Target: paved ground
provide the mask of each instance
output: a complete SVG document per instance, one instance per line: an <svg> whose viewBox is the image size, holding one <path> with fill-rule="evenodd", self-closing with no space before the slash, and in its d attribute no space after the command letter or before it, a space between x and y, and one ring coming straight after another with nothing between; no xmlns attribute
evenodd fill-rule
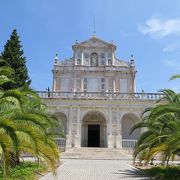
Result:
<svg viewBox="0 0 180 180"><path fill-rule="evenodd" d="M64 163L58 168L57 173L57 177L55 177L50 173L40 179L43 180L119 180L123 179L128 180L135 180L133 179L139 180L143 180L148 179L150 178L145 177L137 170L131 166L131 161L129 160L94 160L74 159L63 159L65 160L60 160Z"/></svg>

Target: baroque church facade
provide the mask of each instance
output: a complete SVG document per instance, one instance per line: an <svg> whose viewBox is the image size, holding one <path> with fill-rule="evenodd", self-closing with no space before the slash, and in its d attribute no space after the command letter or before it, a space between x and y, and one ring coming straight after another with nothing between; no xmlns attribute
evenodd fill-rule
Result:
<svg viewBox="0 0 180 180"><path fill-rule="evenodd" d="M133 147L139 136L142 130L139 129L133 132L133 134L129 135L129 131L134 124L140 120L140 117L145 108L152 106L161 95L157 93L136 93L136 85L135 81L136 73L136 66L132 55L129 61L122 60L117 58L115 53L117 48L114 43L110 43L96 37L97 36L92 36L91 38L83 42L77 42L72 46L73 52L72 58L63 60L59 60L56 55L53 71L53 83L52 92L40 92L40 94L48 108L50 113L54 114L59 120L62 123L66 137L66 147L103 147L114 148Z"/></svg>

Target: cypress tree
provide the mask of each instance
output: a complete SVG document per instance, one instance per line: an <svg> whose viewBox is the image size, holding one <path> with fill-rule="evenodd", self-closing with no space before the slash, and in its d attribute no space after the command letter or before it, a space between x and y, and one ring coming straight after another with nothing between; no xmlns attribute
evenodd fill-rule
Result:
<svg viewBox="0 0 180 180"><path fill-rule="evenodd" d="M4 89L7 89L18 88L26 84L30 85L31 81L28 75L28 71L26 65L26 59L23 54L24 54L23 50L22 49L21 42L17 33L16 29L14 29L11 35L9 40L7 42L4 47L4 51L2 52L1 56L14 71L14 73L12 76L12 78L15 83L8 83L4 85Z"/></svg>

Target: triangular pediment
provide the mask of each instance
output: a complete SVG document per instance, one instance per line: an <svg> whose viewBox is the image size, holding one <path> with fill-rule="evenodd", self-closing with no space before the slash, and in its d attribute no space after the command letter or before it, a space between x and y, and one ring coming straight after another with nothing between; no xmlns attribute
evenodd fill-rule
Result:
<svg viewBox="0 0 180 180"><path fill-rule="evenodd" d="M96 37L97 36L92 36L91 38L85 41L78 43L75 45L73 46L80 47L112 47L116 48L116 46L112 43L110 43Z"/></svg>

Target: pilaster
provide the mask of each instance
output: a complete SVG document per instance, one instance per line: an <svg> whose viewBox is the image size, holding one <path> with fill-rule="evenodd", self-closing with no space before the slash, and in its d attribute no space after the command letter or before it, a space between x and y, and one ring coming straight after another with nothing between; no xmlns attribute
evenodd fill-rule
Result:
<svg viewBox="0 0 180 180"><path fill-rule="evenodd" d="M113 142L112 129L112 110L109 106L109 117L108 130L108 135L107 140L108 138L108 142L107 145L108 143L108 148L113 148Z"/></svg>
<svg viewBox="0 0 180 180"><path fill-rule="evenodd" d="M76 127L75 142L75 147L78 147L76 148L81 147L81 138L80 133L81 135L81 130L80 115L80 107L78 107L77 110L77 118Z"/></svg>
<svg viewBox="0 0 180 180"><path fill-rule="evenodd" d="M82 51L81 54L81 65L84 65L84 55Z"/></svg>
<svg viewBox="0 0 180 180"><path fill-rule="evenodd" d="M66 136L66 147L72 147L72 137L73 139L72 134L72 116L73 118L72 113L73 113L72 110L72 105L69 110L69 117L68 130L68 134Z"/></svg>
<svg viewBox="0 0 180 180"><path fill-rule="evenodd" d="M116 140L117 138L116 145L117 143L117 148L122 148L122 127L121 123L122 125L121 120L122 117L120 113L118 115L117 129L117 133Z"/></svg>

